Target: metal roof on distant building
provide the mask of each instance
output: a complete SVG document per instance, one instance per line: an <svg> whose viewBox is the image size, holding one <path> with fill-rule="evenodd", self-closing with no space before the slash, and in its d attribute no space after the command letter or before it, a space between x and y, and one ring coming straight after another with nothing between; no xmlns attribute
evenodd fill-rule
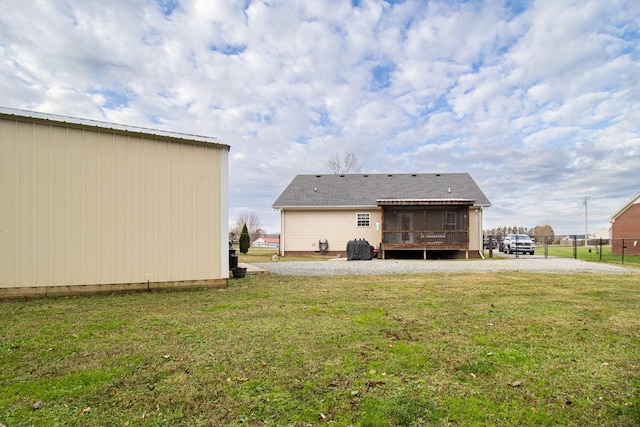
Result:
<svg viewBox="0 0 640 427"><path fill-rule="evenodd" d="M483 207L489 207L491 203L468 173L421 173L419 174L357 174L297 175L273 204L273 208L279 209L294 208L305 208L375 206L382 204L390 204L412 201L416 204L425 204L425 202L444 203L456 201Z"/></svg>
<svg viewBox="0 0 640 427"><path fill-rule="evenodd" d="M84 119L59 115L35 112L31 111L0 107L0 117L9 118L22 121L27 120L44 123L59 124L76 128L96 130L97 131L103 131L107 130L116 133L153 136L162 139L192 143L199 143L205 145L216 145L230 147L216 138L212 137L161 130L134 126L125 125L89 119Z"/></svg>

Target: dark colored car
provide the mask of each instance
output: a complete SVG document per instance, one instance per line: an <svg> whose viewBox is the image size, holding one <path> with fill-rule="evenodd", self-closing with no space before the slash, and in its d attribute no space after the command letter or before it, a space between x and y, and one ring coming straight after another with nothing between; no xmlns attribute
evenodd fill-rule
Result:
<svg viewBox="0 0 640 427"><path fill-rule="evenodd" d="M483 240L483 245L484 249L489 249L489 237L484 237ZM494 237L492 237L492 243L493 249L497 249L498 247L498 240Z"/></svg>

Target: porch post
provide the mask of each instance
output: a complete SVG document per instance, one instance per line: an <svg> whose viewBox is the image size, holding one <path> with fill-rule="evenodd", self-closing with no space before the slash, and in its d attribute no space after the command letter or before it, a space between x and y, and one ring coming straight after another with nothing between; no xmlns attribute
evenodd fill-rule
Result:
<svg viewBox="0 0 640 427"><path fill-rule="evenodd" d="M385 221L385 208L383 205L381 208L380 229L380 244L381 256L384 261L385 257L385 243L384 239Z"/></svg>

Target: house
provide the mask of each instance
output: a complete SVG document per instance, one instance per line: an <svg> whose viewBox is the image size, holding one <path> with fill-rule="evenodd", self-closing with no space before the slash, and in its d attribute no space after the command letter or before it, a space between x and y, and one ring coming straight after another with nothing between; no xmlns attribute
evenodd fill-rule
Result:
<svg viewBox="0 0 640 427"><path fill-rule="evenodd" d="M280 255L316 253L322 249L331 255L344 254L349 240L364 239L377 248L383 258L407 257L420 259L435 258L482 257L483 210L490 206L490 202L468 173L436 173L432 174L393 174L297 175L273 204L273 208L280 210L280 226L281 232Z"/></svg>
<svg viewBox="0 0 640 427"><path fill-rule="evenodd" d="M259 247L272 248L278 248L279 246L280 241L279 237L275 237L263 236L254 240L251 244L251 246Z"/></svg>
<svg viewBox="0 0 640 427"><path fill-rule="evenodd" d="M228 146L213 138L146 129L87 120L0 108L0 279L0 298L144 290L164 288L225 287L229 278L227 229L228 219Z"/></svg>
<svg viewBox="0 0 640 427"><path fill-rule="evenodd" d="M603 243L607 244L609 242L610 236L610 230L605 228L601 228L590 237L595 239L599 242L602 238Z"/></svg>
<svg viewBox="0 0 640 427"><path fill-rule="evenodd" d="M588 239L585 240L585 234L576 234L572 235L566 235L562 236L560 235L556 236L556 239L560 245L569 246L579 246L594 245L600 242L595 242L596 237L592 234L587 235Z"/></svg>
<svg viewBox="0 0 640 427"><path fill-rule="evenodd" d="M640 254L640 192L632 198L610 218L611 226L611 236L612 254L621 255L624 248L624 254L631 255L636 255Z"/></svg>

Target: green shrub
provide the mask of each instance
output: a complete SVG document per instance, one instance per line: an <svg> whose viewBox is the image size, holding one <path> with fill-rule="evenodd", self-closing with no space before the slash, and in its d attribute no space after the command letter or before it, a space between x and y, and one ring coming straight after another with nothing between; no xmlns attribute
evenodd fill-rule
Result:
<svg viewBox="0 0 640 427"><path fill-rule="evenodd" d="M242 254L246 254L249 250L250 244L250 238L246 223L245 225L244 223L239 241L239 249Z"/></svg>

